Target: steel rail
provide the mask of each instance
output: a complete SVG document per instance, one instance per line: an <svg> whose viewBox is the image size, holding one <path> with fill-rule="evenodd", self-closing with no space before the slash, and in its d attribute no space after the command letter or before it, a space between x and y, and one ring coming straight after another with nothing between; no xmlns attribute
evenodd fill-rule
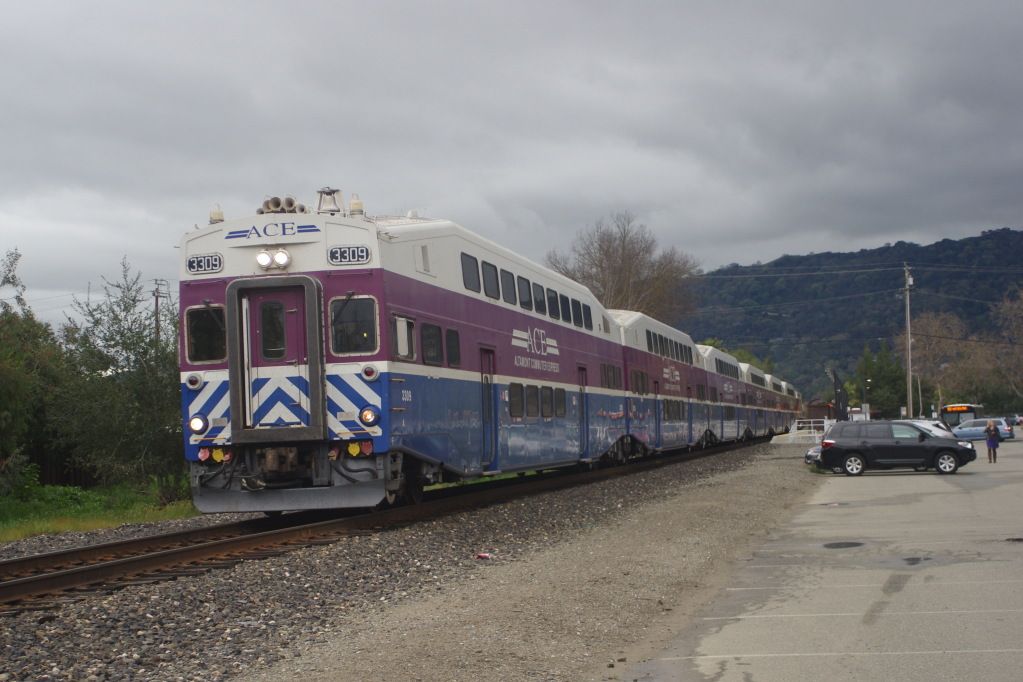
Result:
<svg viewBox="0 0 1023 682"><path fill-rule="evenodd" d="M191 531L184 531L57 552L0 563L0 569L17 563L22 566L45 565L48 558L62 557L66 561L77 553L91 557L96 563L0 581L0 605L8 605L8 612L28 609L20 603L71 590L116 589L119 585L146 582L205 572L213 568L233 565L247 558L264 558L303 546L330 543L343 536L397 527L541 493L643 472L740 447L750 442L724 444L714 448L672 454L663 453L622 466L605 467L583 472L558 472L554 475L531 479L528 484L489 486L483 489L472 485L454 489L448 495L417 505L391 508L379 511L194 543L195 534L205 537L253 523L249 521ZM131 550L133 544L145 553L107 560L111 549ZM193 542L184 546L165 548L169 538L187 543L190 534ZM279 519L257 520L261 522L283 522ZM164 549L150 550L163 544Z"/></svg>

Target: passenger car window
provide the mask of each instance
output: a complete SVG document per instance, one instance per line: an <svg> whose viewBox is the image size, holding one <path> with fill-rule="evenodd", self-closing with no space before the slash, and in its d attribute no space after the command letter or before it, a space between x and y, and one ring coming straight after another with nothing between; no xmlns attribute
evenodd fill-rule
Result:
<svg viewBox="0 0 1023 682"><path fill-rule="evenodd" d="M883 440L892 438L891 426L887 424L868 424L863 427L865 431L865 437L870 440Z"/></svg>
<svg viewBox="0 0 1023 682"><path fill-rule="evenodd" d="M521 307L527 310L532 310L533 308L531 292L531 285L528 279L518 275L517 280L519 302Z"/></svg>
<svg viewBox="0 0 1023 682"><path fill-rule="evenodd" d="M861 426L857 424L846 424L833 427L835 433L834 437L839 437L853 439L861 437Z"/></svg>
<svg viewBox="0 0 1023 682"><path fill-rule="evenodd" d="M559 296L557 292L551 289L547 289L547 294L548 312L550 317L557 320L562 318L559 311Z"/></svg>
<svg viewBox="0 0 1023 682"><path fill-rule="evenodd" d="M516 292L516 284L514 274L506 270L502 269L500 273L502 295L504 301L513 305L517 303Z"/></svg>
<svg viewBox="0 0 1023 682"><path fill-rule="evenodd" d="M469 254L461 253L461 259L463 279L463 283L466 289L477 292L481 291L479 268L477 259Z"/></svg>
<svg viewBox="0 0 1023 682"><path fill-rule="evenodd" d="M441 365L443 361L442 332L441 328L436 325L424 323L421 327L421 340L423 352L423 363L430 365Z"/></svg>
<svg viewBox="0 0 1023 682"><path fill-rule="evenodd" d="M533 290L533 303L535 311L540 314L546 314L547 312L545 301L544 287L542 285L534 283L532 286Z"/></svg>
<svg viewBox="0 0 1023 682"><path fill-rule="evenodd" d="M908 439L917 440L921 432L910 426L901 424L893 424L891 428L892 428L893 437L897 439Z"/></svg>
<svg viewBox="0 0 1023 682"><path fill-rule="evenodd" d="M460 366L460 348L459 331L449 328L446 332L446 339L447 357L448 365L452 367L456 367Z"/></svg>
<svg viewBox="0 0 1023 682"><path fill-rule="evenodd" d="M482 261L483 285L485 295L496 300L500 298L500 289L498 271L497 267L489 262Z"/></svg>

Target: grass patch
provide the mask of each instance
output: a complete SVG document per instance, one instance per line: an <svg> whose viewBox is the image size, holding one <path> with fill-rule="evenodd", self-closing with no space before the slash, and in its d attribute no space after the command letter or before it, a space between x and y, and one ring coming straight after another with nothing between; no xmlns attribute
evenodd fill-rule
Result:
<svg viewBox="0 0 1023 682"><path fill-rule="evenodd" d="M77 487L32 485L0 500L0 542L6 542L40 534L73 531L80 532L113 527L128 523L153 522L194 516L198 514L190 500L180 500L164 504L155 489L138 490L125 486L120 486L85 490Z"/></svg>

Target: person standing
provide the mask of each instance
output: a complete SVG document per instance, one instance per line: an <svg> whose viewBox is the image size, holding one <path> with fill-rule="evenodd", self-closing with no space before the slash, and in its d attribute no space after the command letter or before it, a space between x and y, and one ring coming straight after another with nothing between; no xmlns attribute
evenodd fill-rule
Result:
<svg viewBox="0 0 1023 682"><path fill-rule="evenodd" d="M1001 436L997 426L993 420L988 420L987 424L984 430L986 441L988 459L989 463L997 463L997 451Z"/></svg>

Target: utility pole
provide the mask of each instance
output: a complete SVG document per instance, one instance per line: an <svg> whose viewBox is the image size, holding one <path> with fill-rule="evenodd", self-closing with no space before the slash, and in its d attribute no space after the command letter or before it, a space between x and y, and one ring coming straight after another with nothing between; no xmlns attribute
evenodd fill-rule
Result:
<svg viewBox="0 0 1023 682"><path fill-rule="evenodd" d="M906 375L907 397L907 418L911 420L914 416L913 404L912 377L911 336L910 297L910 291L913 281L908 264L904 262L905 288L905 313L906 335Z"/></svg>
<svg viewBox="0 0 1023 682"><path fill-rule="evenodd" d="M168 281L164 279L154 279L154 288L153 292L154 300L154 328L155 346L158 350L160 347L160 302L161 298L170 298Z"/></svg>

